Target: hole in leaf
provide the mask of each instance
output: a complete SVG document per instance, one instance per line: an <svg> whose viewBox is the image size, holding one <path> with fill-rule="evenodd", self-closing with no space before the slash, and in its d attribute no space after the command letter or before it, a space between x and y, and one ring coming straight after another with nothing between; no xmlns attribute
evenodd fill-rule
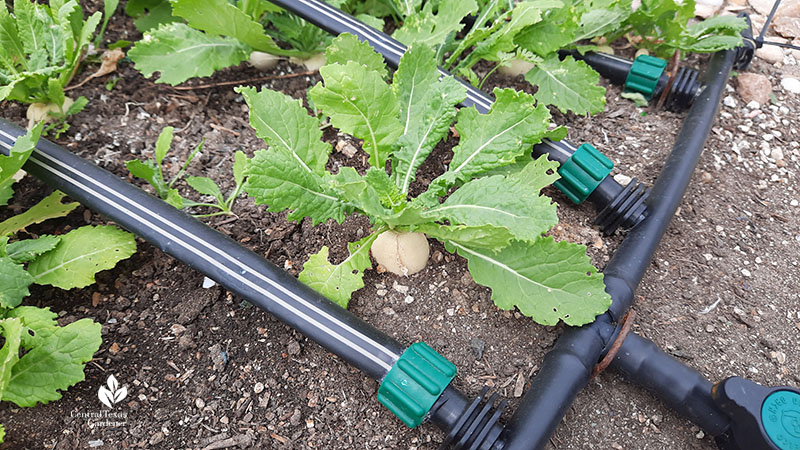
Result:
<svg viewBox="0 0 800 450"><path fill-rule="evenodd" d="M554 312L558 312L557 308L554 307L553 310Z"/></svg>

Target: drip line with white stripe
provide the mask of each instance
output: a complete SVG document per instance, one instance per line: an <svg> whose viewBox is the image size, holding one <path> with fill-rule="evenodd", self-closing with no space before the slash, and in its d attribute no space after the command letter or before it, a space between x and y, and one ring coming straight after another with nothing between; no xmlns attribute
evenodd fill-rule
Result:
<svg viewBox="0 0 800 450"><path fill-rule="evenodd" d="M327 333L333 338L389 371L399 355L354 329L265 275L235 259L210 243L188 234L176 224L154 214L143 206L128 199L82 173L45 153L35 151L29 160L56 176L94 196L175 242L187 250L239 282L271 300L280 306ZM242 270L240 273L217 261L213 256L192 245L169 231L74 178L50 164L55 164L105 191L146 214L149 218L160 222L217 254ZM330 321L362 342L363 346L321 323L291 303L275 295L244 276L248 272L287 295L301 305ZM369 347L388 357L388 361L371 352ZM1 135L16 142L16 138L0 130ZM10 150L14 145L0 140L0 144Z"/></svg>

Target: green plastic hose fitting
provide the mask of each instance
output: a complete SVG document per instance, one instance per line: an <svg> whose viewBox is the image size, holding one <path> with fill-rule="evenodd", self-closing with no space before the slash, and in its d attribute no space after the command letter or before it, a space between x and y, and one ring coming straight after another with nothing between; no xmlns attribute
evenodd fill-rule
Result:
<svg viewBox="0 0 800 450"><path fill-rule="evenodd" d="M566 195L573 203L579 204L586 200L597 187L609 174L613 168L613 162L590 144L584 143L572 154L570 158L561 165L557 172L562 177L553 184Z"/></svg>
<svg viewBox="0 0 800 450"><path fill-rule="evenodd" d="M637 92L643 94L649 100L650 100L661 76L667 65L667 61L662 59L647 55L641 55L634 60L625 82L625 90Z"/></svg>
<svg viewBox="0 0 800 450"><path fill-rule="evenodd" d="M455 376L457 371L456 366L435 351L425 343L415 343L405 351L390 370L379 387L377 397L379 401L408 426L413 428L421 424L436 401Z"/></svg>

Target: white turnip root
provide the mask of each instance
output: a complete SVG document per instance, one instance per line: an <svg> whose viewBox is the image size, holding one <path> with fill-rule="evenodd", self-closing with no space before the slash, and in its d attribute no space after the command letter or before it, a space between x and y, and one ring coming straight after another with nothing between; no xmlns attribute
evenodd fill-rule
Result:
<svg viewBox="0 0 800 450"><path fill-rule="evenodd" d="M382 233L378 236L372 245L371 252L376 261L388 271L397 275L408 276L423 270L427 264L430 252L429 245L426 237L423 233L415 232L397 232L389 230Z"/></svg>
<svg viewBox="0 0 800 450"><path fill-rule="evenodd" d="M302 65L309 71L316 71L326 63L326 61L324 53L319 53L311 56L310 58L304 59L294 57L290 58L290 62L295 64Z"/></svg>
<svg viewBox="0 0 800 450"><path fill-rule="evenodd" d="M501 66L498 68L498 72L506 76L512 77L516 77L518 75L524 75L532 69L536 65L527 61L518 59L513 59L509 61L510 66Z"/></svg>
<svg viewBox="0 0 800 450"><path fill-rule="evenodd" d="M267 71L275 67L279 61L280 61L281 57L268 53L257 51L253 51L250 56L249 63L257 69L261 71Z"/></svg>
<svg viewBox="0 0 800 450"><path fill-rule="evenodd" d="M601 45L597 47L595 51L598 53L603 53L613 55L615 54L614 50L611 46L607 45Z"/></svg>
<svg viewBox="0 0 800 450"><path fill-rule="evenodd" d="M74 102L71 98L66 97L63 105L59 107L56 103L34 103L30 104L26 112L26 117L28 120L28 129L30 129L40 121L51 122L54 118L48 114L51 113L62 113L67 111L71 107Z"/></svg>

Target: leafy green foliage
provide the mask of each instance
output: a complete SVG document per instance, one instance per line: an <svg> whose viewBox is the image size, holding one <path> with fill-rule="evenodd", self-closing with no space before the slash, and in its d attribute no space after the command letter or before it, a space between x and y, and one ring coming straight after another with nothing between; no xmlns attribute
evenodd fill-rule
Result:
<svg viewBox="0 0 800 450"><path fill-rule="evenodd" d="M187 176L186 183L201 195L211 196L215 203L198 202L182 197L175 185L179 181L183 178L191 162L202 151L204 140L199 143L189 155L179 170L169 181L165 178L163 163L169 151L173 138L173 127L165 127L158 137L152 160L131 160L126 163L126 167L133 176L143 179L155 189L157 195L170 205L178 209L198 207L216 208L216 212L196 215L196 217L208 217L222 214L233 215L232 207L242 191L244 180L244 174L248 161L243 152L237 151L234 155L233 173L235 184L234 190L226 197L216 183L211 179L207 177Z"/></svg>
<svg viewBox="0 0 800 450"><path fill-rule="evenodd" d="M5 206L13 194L12 186L15 181L14 177L22 167L33 151L41 135L43 124L39 123L30 130L24 136L20 136L10 150L9 155L0 157L0 206Z"/></svg>
<svg viewBox="0 0 800 450"><path fill-rule="evenodd" d="M508 246L497 252L471 248L452 242L447 243L448 250L457 252L468 260L470 272L477 283L491 287L493 301L502 309L518 308L522 314L534 317L537 322L546 325L555 325L560 319L569 325L580 325L593 321L596 315L603 313L611 305L611 299L605 291L602 277L590 263L583 246L562 242L556 243L552 237L544 237L529 243L514 241Z"/></svg>
<svg viewBox="0 0 800 450"><path fill-rule="evenodd" d="M310 92L310 97L316 107L322 110L331 117L331 123L342 131L364 140L364 148L370 155L370 164L379 167L384 165L392 146L403 130L396 119L399 109L397 98L378 72L371 70L365 65L354 61L344 64L334 63L323 66L319 71L326 83L315 85Z"/></svg>
<svg viewBox="0 0 800 450"><path fill-rule="evenodd" d="M148 78L155 72L161 72L157 82L176 85L194 77L210 76L214 71L241 63L249 57L248 47L235 39L207 34L191 28L183 23L174 22L162 25L145 33L144 38L129 51L128 56L134 61L136 69Z"/></svg>
<svg viewBox="0 0 800 450"><path fill-rule="evenodd" d="M277 54L288 54L293 53L282 50L265 32L263 26L238 7L227 0L172 0L173 14L186 20L189 26L194 29L203 31L210 35L218 35L227 36L250 47L255 50Z"/></svg>
<svg viewBox="0 0 800 450"><path fill-rule="evenodd" d="M134 0L125 7L128 14L136 17L136 26L145 33L144 38L135 44L129 53L137 69L147 77L160 71L159 83L179 84L191 78L208 76L221 69L237 65L248 59L252 51L266 52L274 55L306 58L322 51L330 42L332 38L328 33L283 10L263 0L250 0L234 2L223 0ZM292 48L286 49L278 45L272 36L284 43L289 44Z"/></svg>
<svg viewBox="0 0 800 450"><path fill-rule="evenodd" d="M64 89L75 75L102 17L102 13L97 12L84 21L81 8L76 0L50 2L46 5L26 0L15 0L13 6L13 12L8 10L7 2L0 7L0 100L12 100L30 104L39 103L56 105L61 118L80 110L85 103L85 99L73 108L65 107Z"/></svg>
<svg viewBox="0 0 800 450"><path fill-rule="evenodd" d="M45 403L62 398L59 390L64 390L84 379L84 367L101 345L101 325L88 319L82 319L65 326L58 326L56 319L57 315L44 308L22 306L8 310L0 310L0 330L5 341L0 353L0 399L12 402L21 407L31 407L40 402ZM24 351L24 356L18 357L20 349Z"/></svg>
<svg viewBox="0 0 800 450"><path fill-rule="evenodd" d="M33 207L0 223L0 400L9 401L23 408L60 399L60 392L84 379L84 367L101 345L101 325L84 318L62 327L55 320L57 316L48 309L19 305L29 293L28 287L33 283L54 285L65 288L84 287L94 282L94 276L97 272L111 268L119 261L130 256L136 249L133 235L111 226L82 227L60 236L42 235L35 239L17 239L16 235L29 225L68 214L77 204L62 204L63 194L57 191ZM20 169L32 152L42 131L42 122L24 136L18 138L8 157L0 155L0 180L8 181Z"/></svg>
<svg viewBox="0 0 800 450"><path fill-rule="evenodd" d="M22 299L30 294L28 288L34 281L33 277L25 271L23 266L14 262L11 258L4 257L0 257L0 286L3 288L0 291L0 307L8 308L15 307L21 303Z"/></svg>
<svg viewBox="0 0 800 450"><path fill-rule="evenodd" d="M128 258L136 251L136 247L133 235L112 226L85 226L64 234L54 249L41 255L32 261L28 267L28 272L34 279L37 284L51 285L64 289L87 286L94 283L94 273L112 268L121 260Z"/></svg>
<svg viewBox="0 0 800 450"><path fill-rule="evenodd" d="M423 50L407 54L404 65L395 72L392 88L400 104L400 116L403 134L397 141L393 161L393 178L403 194L407 194L410 186L419 167L427 157L436 144L445 137L456 115L455 105L464 100L466 96L466 89L453 78L446 78L437 83L440 76L436 63L429 53Z"/></svg>
<svg viewBox="0 0 800 450"><path fill-rule="evenodd" d="M390 87L384 79L385 67L376 67L375 55L352 50L354 60L344 64L335 58L320 70L323 80L311 90L311 99L337 129L364 140L364 148L370 155L370 166L363 174L350 167L340 167L335 175L325 171L330 147L310 142L320 138L319 124L296 100L279 93L239 88L250 108L251 123L270 148L257 151L247 170L246 191L271 211L289 210L289 221L309 217L314 225L332 218L340 223L350 211L365 214L372 222L372 233L349 246L349 257L337 264L330 263L327 246L307 260L299 279L344 307L353 292L363 286L363 273L370 265L368 251L378 234L386 230L422 232L445 243L451 249L469 258L474 254L500 257L529 280L509 289L510 278L494 265L469 261L474 277L492 288L495 301L502 307L516 306L539 322L551 324L562 318L570 324L587 323L611 304L600 275L589 265L583 247L542 237L557 221L554 203L538 192L557 178L557 163L530 157L530 147L548 135L549 114L543 105L534 106L533 96L511 90L495 90L497 100L488 114L481 114L474 108L465 108L455 114L455 105L465 98L465 89L451 78L439 79L434 50L423 44L414 44L402 59ZM460 139L447 170L430 184L428 191L409 199L409 187L419 166L446 135L453 120ZM336 39L328 54L342 54L345 49L359 49L355 36L344 35ZM565 267L584 276L578 280L556 272ZM560 313L554 321L551 308L557 308ZM544 296L541 286L554 289ZM386 172L387 162L391 162L392 176Z"/></svg>
<svg viewBox="0 0 800 450"><path fill-rule="evenodd" d="M369 251L371 245L377 237L377 233L373 233L359 241L348 244L349 255L345 260L335 266L328 261L328 249L325 245L317 254L312 255L304 265L304 269L298 279L343 307L347 307L352 293L364 286L363 280L360 274L371 266Z"/></svg>
<svg viewBox="0 0 800 450"><path fill-rule="evenodd" d="M512 60L522 60L533 64L534 68L525 78L538 88L537 101L579 114L596 113L604 110L605 90L597 85L598 74L584 64L574 61L559 61L556 51L573 46L575 42L604 36L612 40L633 31L645 38L642 44L662 56L669 56L677 49L692 52L710 52L733 47L741 43L740 32L744 21L734 17L717 17L689 26L687 21L694 16L694 0L645 0L635 12L630 0L572 0L523 1L481 0L477 5L472 1L442 0L438 2L426 2L424 7L410 4L405 8L396 5L390 9L404 20L393 36L405 44L424 43L437 49L437 59L445 68L464 77L478 88L500 66L510 64ZM457 41L454 36L462 29L462 19L473 12L476 16L473 26ZM496 62L495 67L479 76L473 69L481 61Z"/></svg>
<svg viewBox="0 0 800 450"><path fill-rule="evenodd" d="M174 22L178 20L172 13L172 8L169 0L127 0L125 7L125 13L134 18L134 24L139 31L143 33L164 24Z"/></svg>
<svg viewBox="0 0 800 450"><path fill-rule="evenodd" d="M289 44L291 48L297 51L296 56L300 58L307 58L315 54L323 52L332 40L331 34L293 14L283 11L267 13L262 21L266 26L266 32L275 40Z"/></svg>
<svg viewBox="0 0 800 450"><path fill-rule="evenodd" d="M717 16L692 25L687 24L694 16L695 0L678 1L674 0L643 0L638 9L630 14L613 28L601 33L611 40L629 33L633 33L643 38L640 45L651 50L661 57L669 57L677 50L688 52L713 52L736 47L742 43L740 33L746 26L744 19L731 16Z"/></svg>
<svg viewBox="0 0 800 450"><path fill-rule="evenodd" d="M427 2L422 10L417 12L408 11L402 26L392 34L394 38L408 45L415 43L424 44L437 50L443 47L450 47L454 36L464 27L461 21L464 17L475 12L479 6L472 0L443 0L439 2Z"/></svg>
<svg viewBox="0 0 800 450"><path fill-rule="evenodd" d="M602 111L605 107L605 89L597 85L599 81L599 74L582 61L576 61L570 55L561 61L557 55L553 54L535 67L525 75L525 79L532 84L538 86L536 97L537 101L558 106L561 111L565 113L569 110L579 112Z"/></svg>

